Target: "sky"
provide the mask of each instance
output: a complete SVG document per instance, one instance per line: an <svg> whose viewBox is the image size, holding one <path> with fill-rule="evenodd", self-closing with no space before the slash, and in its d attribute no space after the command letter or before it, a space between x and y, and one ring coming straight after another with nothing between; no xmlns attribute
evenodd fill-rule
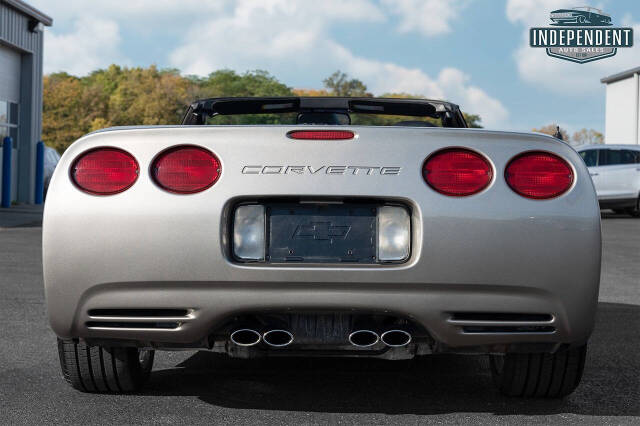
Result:
<svg viewBox="0 0 640 426"><path fill-rule="evenodd" d="M528 131L554 122L572 133L582 128L592 128L604 133L605 87L600 81L602 77L640 66L640 0L603 0L589 4L611 15L615 26L634 27L634 47L619 50L615 57L582 64L547 57L545 49L528 47L528 29L533 26L548 26L550 10L585 5L585 0L338 0L90 0L28 0L32 5L53 18L55 24L45 30L44 72L48 73L62 71L81 76L114 63L125 66L147 66L154 64L161 68L177 68L184 74L206 75L217 69L232 69L240 73L257 69L266 70L284 83L295 88L321 88L323 79L338 69L362 81L374 95L392 92L402 92L456 102L466 112L481 115L483 126L493 129Z"/></svg>

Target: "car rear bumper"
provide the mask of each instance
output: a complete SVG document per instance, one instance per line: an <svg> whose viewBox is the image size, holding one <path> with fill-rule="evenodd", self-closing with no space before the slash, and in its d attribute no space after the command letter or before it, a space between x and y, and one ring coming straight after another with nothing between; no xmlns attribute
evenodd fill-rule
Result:
<svg viewBox="0 0 640 426"><path fill-rule="evenodd" d="M564 300L562 295L544 289L527 287L468 284L446 284L354 283L347 286L327 283L145 282L104 284L93 287L83 295L70 324L62 324L55 318L51 318L54 331L61 336L88 339L128 340L156 346L205 346L207 338L233 317L247 313L326 312L386 314L408 319L427 331L429 337L439 344L452 348L515 343L580 343L586 341L593 327L598 292L583 293ZM549 320L491 319L491 315L496 313L525 314L549 314ZM486 313L488 318L456 320L459 313ZM181 314L148 315L150 309L185 310ZM127 309L125 315L102 315L100 310ZM529 327L528 331L503 331L517 326ZM487 331L476 331L482 327Z"/></svg>

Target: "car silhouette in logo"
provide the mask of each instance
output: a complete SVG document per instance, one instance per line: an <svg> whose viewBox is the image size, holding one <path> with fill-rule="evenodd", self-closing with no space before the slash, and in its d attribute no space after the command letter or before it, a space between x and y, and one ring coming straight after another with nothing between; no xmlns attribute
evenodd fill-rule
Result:
<svg viewBox="0 0 640 426"><path fill-rule="evenodd" d="M584 6L586 7L577 7L569 9L561 9L555 10L550 13L550 19L554 22L550 25L565 26L579 25L582 26L608 26L613 24L610 16L599 9Z"/></svg>

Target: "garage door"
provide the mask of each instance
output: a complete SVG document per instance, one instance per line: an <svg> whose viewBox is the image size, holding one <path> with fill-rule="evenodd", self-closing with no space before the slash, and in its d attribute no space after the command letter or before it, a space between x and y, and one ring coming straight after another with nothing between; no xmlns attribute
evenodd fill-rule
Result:
<svg viewBox="0 0 640 426"><path fill-rule="evenodd" d="M19 102L20 92L20 72L21 56L19 53L4 46L0 45L0 100L16 102Z"/></svg>

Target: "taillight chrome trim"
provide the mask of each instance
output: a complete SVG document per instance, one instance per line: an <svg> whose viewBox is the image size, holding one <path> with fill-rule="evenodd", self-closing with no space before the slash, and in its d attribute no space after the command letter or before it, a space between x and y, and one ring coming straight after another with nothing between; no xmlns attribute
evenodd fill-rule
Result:
<svg viewBox="0 0 640 426"><path fill-rule="evenodd" d="M519 153L508 160L504 168L503 177L508 188L516 194L524 198L535 201L544 201L554 199L567 194L576 184L576 170L572 163L559 154L557 153L545 150L527 150ZM532 154L545 154L559 159L568 169L571 175L571 181L563 191L547 197L535 197L524 194L515 189L509 182L507 175L509 168L515 160L527 155L531 155Z"/></svg>
<svg viewBox="0 0 640 426"><path fill-rule="evenodd" d="M120 148L109 146L101 146L97 147L91 148L78 154L72 162L68 172L69 174L69 179L76 188L86 194L97 196L109 196L121 193L132 187L138 180L140 176L140 166L135 156L126 150ZM135 177L131 183L115 191L103 192L91 190L84 187L77 181L75 173L76 172L76 168L80 160L82 160L86 156L98 151L110 151L119 152L130 157L135 165Z"/></svg>
<svg viewBox="0 0 640 426"><path fill-rule="evenodd" d="M422 163L420 173L423 181L429 188L442 195L457 198L462 198L479 194L487 190L495 180L496 176L496 168L491 160L483 153L471 148L459 146L452 146L439 149L429 154ZM488 166L489 176L485 185L471 193L461 194L450 193L439 189L433 186L431 182L429 182L425 173L425 168L429 161L438 155L455 151L465 151L478 156Z"/></svg>
<svg viewBox="0 0 640 426"><path fill-rule="evenodd" d="M211 150L203 146L191 144L183 144L179 145L176 145L165 148L155 155L149 164L149 170L148 170L151 180L156 186L164 191L174 194L183 195L188 195L200 193L214 186L219 180L222 174L223 167L222 166L222 162L218 156ZM197 189L197 190L186 191L177 190L167 187L158 180L156 173L156 164L163 156L184 148L191 148L203 151L211 155L218 162L217 176L207 185Z"/></svg>

